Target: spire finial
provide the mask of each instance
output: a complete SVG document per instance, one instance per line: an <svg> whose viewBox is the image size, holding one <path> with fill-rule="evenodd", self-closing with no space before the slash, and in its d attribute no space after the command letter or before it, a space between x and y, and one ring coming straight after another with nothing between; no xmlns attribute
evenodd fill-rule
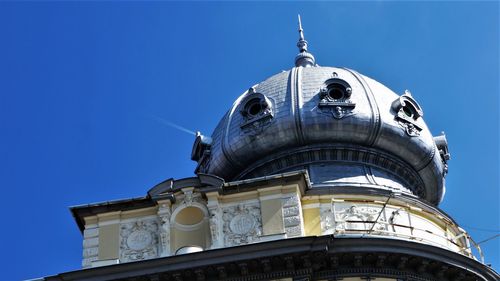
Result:
<svg viewBox="0 0 500 281"><path fill-rule="evenodd" d="M304 40L303 28L302 27L301 18L300 14L298 14L298 18L299 30L300 40Z"/></svg>
<svg viewBox="0 0 500 281"><path fill-rule="evenodd" d="M301 17L299 13L298 17L299 33L299 40L297 44L297 46L299 49L300 53L296 56L295 60L295 64L297 67L300 66L306 67L315 65L315 61L314 56L307 51L308 44L309 43L305 40L301 21Z"/></svg>
<svg viewBox="0 0 500 281"><path fill-rule="evenodd" d="M299 13L298 17L298 21L299 27L298 32L299 30L299 40L297 44L297 48L298 47L300 52L308 51L307 50L307 46L308 42L304 39L304 35L301 21L301 17Z"/></svg>

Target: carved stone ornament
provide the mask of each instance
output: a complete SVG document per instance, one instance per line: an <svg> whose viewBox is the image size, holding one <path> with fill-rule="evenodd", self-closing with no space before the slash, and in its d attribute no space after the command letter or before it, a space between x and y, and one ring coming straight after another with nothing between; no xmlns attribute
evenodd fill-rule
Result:
<svg viewBox="0 0 500 281"><path fill-rule="evenodd" d="M198 192L193 188L183 188L182 191L184 195L181 202L180 203L182 204L176 204L173 206L175 210L176 209L182 205L185 206L189 206L193 205L193 201L194 202L200 203L204 200L201 198L201 194Z"/></svg>
<svg viewBox="0 0 500 281"><path fill-rule="evenodd" d="M123 262L135 261L154 258L158 257L158 222L155 220L149 220L147 221L139 221L122 224L120 231L120 261Z"/></svg>
<svg viewBox="0 0 500 281"><path fill-rule="evenodd" d="M285 232L289 238L303 235L302 234L302 221L300 213L300 208L299 201L297 196L293 196L282 199L283 209L282 209L284 224Z"/></svg>
<svg viewBox="0 0 500 281"><path fill-rule="evenodd" d="M239 214L232 218L229 224L230 229L233 233L241 235L246 234L252 230L255 226L256 222L256 220L252 215L248 214Z"/></svg>
<svg viewBox="0 0 500 281"><path fill-rule="evenodd" d="M185 196L184 201L185 204L187 205L191 205L193 201L193 190L185 190L183 191Z"/></svg>
<svg viewBox="0 0 500 281"><path fill-rule="evenodd" d="M343 230L347 231L352 230L386 230L385 224L377 224L372 228L373 224L378 216L378 222L384 222L386 221L384 212L381 213L380 218L378 214L382 211L381 207L377 207L364 205L357 205L335 204L335 219L337 223L336 230Z"/></svg>
<svg viewBox="0 0 500 281"><path fill-rule="evenodd" d="M422 131L422 127L418 124L417 120L423 116L423 112L421 108L418 104L413 98L409 90L405 90L405 93L397 99L392 103L392 109L396 112L395 119L398 124L403 128L408 135L412 137L419 136L421 131Z"/></svg>
<svg viewBox="0 0 500 281"><path fill-rule="evenodd" d="M240 103L244 106L239 110L243 118L243 121L240 127L244 133L255 135L260 133L271 124L272 118L274 117L273 106L271 100L264 95L260 93L256 93L253 87L248 90L248 96Z"/></svg>
<svg viewBox="0 0 500 281"><path fill-rule="evenodd" d="M223 246L222 243L221 239L222 223L222 211L220 207L216 206L217 207L209 208L210 217L209 222L212 241L212 248L218 248Z"/></svg>
<svg viewBox="0 0 500 281"><path fill-rule="evenodd" d="M224 242L225 246L234 246L256 242L257 242L262 232L262 225L259 205L239 205L224 208L222 216L223 220L223 224Z"/></svg>
<svg viewBox="0 0 500 281"><path fill-rule="evenodd" d="M171 213L170 206L166 204L161 204L158 213L158 215L160 219L160 254L162 257L171 255L170 254L170 223Z"/></svg>
<svg viewBox="0 0 500 281"><path fill-rule="evenodd" d="M332 234L335 229L335 221L331 206L327 207L329 208L321 208L320 210L321 230L323 235L328 234Z"/></svg>
<svg viewBox="0 0 500 281"><path fill-rule="evenodd" d="M320 100L318 104L318 108L321 113L330 115L336 119L341 119L354 114L353 109L355 108L356 104L350 100L352 89L348 83L343 80L337 78L333 78L325 82L326 86L320 89L319 96Z"/></svg>

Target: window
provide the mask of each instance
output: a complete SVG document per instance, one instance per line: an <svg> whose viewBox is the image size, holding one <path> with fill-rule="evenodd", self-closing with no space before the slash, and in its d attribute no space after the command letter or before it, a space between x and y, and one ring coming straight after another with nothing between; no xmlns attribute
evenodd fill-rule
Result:
<svg viewBox="0 0 500 281"><path fill-rule="evenodd" d="M350 97L351 92L351 88L346 86L345 84L337 83L332 83L327 86L327 95L329 99L334 100L344 100Z"/></svg>
<svg viewBox="0 0 500 281"><path fill-rule="evenodd" d="M318 108L320 112L330 115L336 119L340 119L352 115L356 104L351 101L350 98L352 93L352 89L349 84L345 81L341 79L337 78L333 78L326 81L324 87L320 89Z"/></svg>
<svg viewBox="0 0 500 281"><path fill-rule="evenodd" d="M408 90L407 89L403 95L402 95L392 103L392 108L395 112L395 119L398 124L404 129L409 136L419 136L422 128L417 122L422 115L423 117L423 112L421 108Z"/></svg>
<svg viewBox="0 0 500 281"><path fill-rule="evenodd" d="M260 116L258 115L262 115L269 106L266 101L259 98L255 98L250 100L245 104L244 111L243 109L244 113L243 115L249 118L254 118Z"/></svg>
<svg viewBox="0 0 500 281"><path fill-rule="evenodd" d="M242 115L243 119L242 123L240 127L244 129L251 127L261 127L269 124L273 116L273 111L272 104L271 100L264 95L260 93L255 92L255 88L250 88L248 92L246 97L242 100L241 104L240 113Z"/></svg>

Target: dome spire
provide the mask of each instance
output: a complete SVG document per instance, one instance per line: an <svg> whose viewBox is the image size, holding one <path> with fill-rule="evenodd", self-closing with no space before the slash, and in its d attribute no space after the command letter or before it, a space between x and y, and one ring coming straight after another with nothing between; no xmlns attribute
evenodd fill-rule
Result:
<svg viewBox="0 0 500 281"><path fill-rule="evenodd" d="M298 18L299 30L298 28L300 38L297 44L298 47L300 52L307 51L307 42L304 38L304 35L301 20L300 14L299 13Z"/></svg>
<svg viewBox="0 0 500 281"><path fill-rule="evenodd" d="M305 67L315 66L315 61L314 56L310 53L307 51L308 43L304 38L304 35L301 20L300 14L298 15L299 33L299 40L297 44L297 46L299 49L299 54L296 56L295 61L295 66L298 67L300 66Z"/></svg>

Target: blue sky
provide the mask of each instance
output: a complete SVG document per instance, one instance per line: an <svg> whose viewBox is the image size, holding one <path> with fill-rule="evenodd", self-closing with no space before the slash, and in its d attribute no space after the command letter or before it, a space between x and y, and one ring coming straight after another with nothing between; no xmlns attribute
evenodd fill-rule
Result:
<svg viewBox="0 0 500 281"><path fill-rule="evenodd" d="M301 13L310 50L320 65L349 67L381 82L399 94L409 88L424 110L424 118L434 135L446 131L452 156L447 182L447 193L441 207L479 241L496 234L500 228L499 183L499 2L315 2L311 3L289 2L259 3L245 2L188 2L0 2L0 177L4 200L0 210L3 215L1 238L2 244L3 280L17 280L49 275L80 268L82 238L68 210L69 206L144 195L148 189L164 179L190 177L196 165L189 158L194 137L159 122L158 118L209 134L235 99L249 87L282 70L291 68L297 49L296 14ZM500 270L500 238L483 244L487 263Z"/></svg>

